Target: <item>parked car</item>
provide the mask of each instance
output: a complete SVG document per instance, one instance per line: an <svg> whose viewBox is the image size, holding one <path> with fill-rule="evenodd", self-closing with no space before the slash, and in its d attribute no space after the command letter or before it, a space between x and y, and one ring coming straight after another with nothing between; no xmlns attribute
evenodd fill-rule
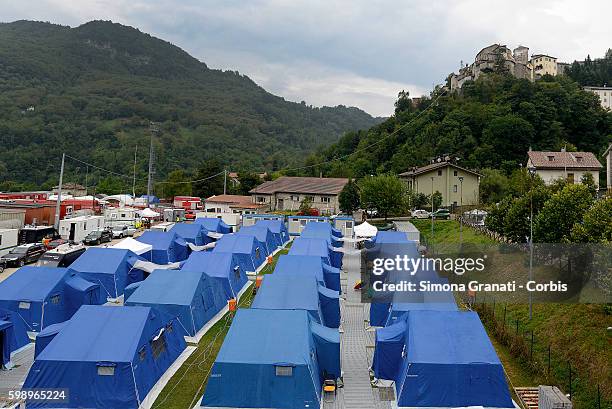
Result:
<svg viewBox="0 0 612 409"><path fill-rule="evenodd" d="M26 264L31 263L36 261L45 253L46 249L41 243L31 243L18 246L14 248L7 254L2 257L6 266L15 266L20 267Z"/></svg>
<svg viewBox="0 0 612 409"><path fill-rule="evenodd" d="M72 244L66 243L46 252L41 256L36 265L38 266L51 267L68 267L82 254L86 251L86 247L81 244Z"/></svg>
<svg viewBox="0 0 612 409"><path fill-rule="evenodd" d="M118 238L131 237L135 234L137 230L135 227L131 226L123 225L125 226L117 226L112 228L112 238Z"/></svg>
<svg viewBox="0 0 612 409"><path fill-rule="evenodd" d="M438 209L431 215L436 219L446 219L446 220L450 219L450 211L447 209Z"/></svg>
<svg viewBox="0 0 612 409"><path fill-rule="evenodd" d="M188 220L192 221L196 219L196 217L195 212L191 211L186 211L185 215L185 219Z"/></svg>
<svg viewBox="0 0 612 409"><path fill-rule="evenodd" d="M55 249L56 248L63 244L66 244L70 242L69 241L64 239L59 238L61 239L57 239L49 241L46 245L46 248L49 250Z"/></svg>
<svg viewBox="0 0 612 409"><path fill-rule="evenodd" d="M1 273L5 270L6 266L6 261L2 259L0 259L0 273Z"/></svg>
<svg viewBox="0 0 612 409"><path fill-rule="evenodd" d="M425 210L420 209L412 211L412 217L419 219L426 219L430 217L430 212L429 212Z"/></svg>
<svg viewBox="0 0 612 409"><path fill-rule="evenodd" d="M113 238L112 232L108 230L97 230L99 231L94 231L88 234L83 240L83 244L88 245L98 245L104 242L111 242Z"/></svg>

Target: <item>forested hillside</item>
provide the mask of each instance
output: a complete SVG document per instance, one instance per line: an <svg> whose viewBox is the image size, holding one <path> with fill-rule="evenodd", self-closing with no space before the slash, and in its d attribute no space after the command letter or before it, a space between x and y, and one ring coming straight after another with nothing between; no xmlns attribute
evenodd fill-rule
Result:
<svg viewBox="0 0 612 409"><path fill-rule="evenodd" d="M608 49L603 58L592 59L588 55L584 61L574 61L565 71L566 74L579 83L584 86L612 86L612 49Z"/></svg>
<svg viewBox="0 0 612 409"><path fill-rule="evenodd" d="M367 131L349 132L338 143L311 156L307 163L315 164L331 160L323 166L314 166L307 171L317 174L321 171L330 176L351 176L356 177L383 172L402 172L412 167L427 164L432 157L447 155L461 158L459 163L472 169L497 168L509 173L525 162L529 146L536 150L558 150L562 148L590 151L601 157L612 137L612 113L602 110L597 95L582 90L581 86L566 76L552 77L548 76L534 83L500 73L491 73L464 85L461 93L450 94L440 89L434 91L431 98L422 99L415 105L407 93L400 93L394 116Z"/></svg>
<svg viewBox="0 0 612 409"><path fill-rule="evenodd" d="M121 173L132 173L134 153L138 145L137 184L142 187L146 177L151 120L159 131L155 139L157 181L175 169L186 169L189 176L205 160L214 158L234 169L269 170L295 162L317 147L337 141L345 131L372 127L378 121L359 109L341 106L317 108L284 100L267 92L247 77L236 72L212 70L176 46L129 27L102 21L94 21L75 28L37 22L20 21L0 25L0 188L40 188L56 182L61 152ZM85 183L86 166L72 163L67 169L67 180ZM103 175L89 168L90 185Z"/></svg>

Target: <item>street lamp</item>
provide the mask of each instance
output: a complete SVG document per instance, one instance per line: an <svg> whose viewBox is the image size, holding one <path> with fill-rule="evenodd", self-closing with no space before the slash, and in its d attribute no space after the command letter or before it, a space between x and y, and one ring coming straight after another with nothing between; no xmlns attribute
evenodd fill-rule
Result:
<svg viewBox="0 0 612 409"><path fill-rule="evenodd" d="M527 168L531 179L530 188L530 225L529 246L530 250L529 273L529 281L533 281L533 182L535 177L536 171L535 166L531 165ZM533 319L532 318L532 306L533 302L532 298L532 292L528 292L529 300L529 320Z"/></svg>
<svg viewBox="0 0 612 409"><path fill-rule="evenodd" d="M462 244L462 224L463 226L462 219L462 185L464 178L463 176L459 176L458 178L460 183L460 247Z"/></svg>

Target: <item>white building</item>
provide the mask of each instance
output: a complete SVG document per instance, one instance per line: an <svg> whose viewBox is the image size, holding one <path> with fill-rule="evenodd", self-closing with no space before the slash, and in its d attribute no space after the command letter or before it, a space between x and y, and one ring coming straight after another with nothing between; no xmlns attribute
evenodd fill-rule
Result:
<svg viewBox="0 0 612 409"><path fill-rule="evenodd" d="M612 87L584 87L584 90L589 91L595 93L599 97L600 103L603 108L608 110L612 110Z"/></svg>
<svg viewBox="0 0 612 409"><path fill-rule="evenodd" d="M589 152L569 152L565 151L557 152L535 151L528 151L528 157L527 168L535 168L536 172L544 181L548 185L559 179L566 179L568 183L575 184L579 184L583 175L590 173L593 177L595 184L599 187L599 172L602 166L593 153Z"/></svg>
<svg viewBox="0 0 612 409"><path fill-rule="evenodd" d="M603 156L606 158L606 175L607 189L610 194L612 194L612 142L608 147Z"/></svg>

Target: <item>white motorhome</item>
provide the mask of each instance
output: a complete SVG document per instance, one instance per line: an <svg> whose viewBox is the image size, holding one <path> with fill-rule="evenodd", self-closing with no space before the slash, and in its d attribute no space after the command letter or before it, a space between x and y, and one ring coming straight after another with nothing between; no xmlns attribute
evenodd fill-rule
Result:
<svg viewBox="0 0 612 409"><path fill-rule="evenodd" d="M0 256L7 254L11 250L18 245L18 241L19 229L0 229Z"/></svg>
<svg viewBox="0 0 612 409"><path fill-rule="evenodd" d="M150 230L157 231L161 231L166 232L170 230L175 224L174 222L163 222L161 223L156 224L152 226L151 226Z"/></svg>
<svg viewBox="0 0 612 409"><path fill-rule="evenodd" d="M60 220L59 227L59 233L62 239L76 242L80 242L90 233L94 231L103 230L104 228L104 216L82 216L78 217Z"/></svg>
<svg viewBox="0 0 612 409"><path fill-rule="evenodd" d="M127 207L111 207L104 210L105 225L108 227L114 227L127 225L132 226L140 219L140 211L141 210Z"/></svg>

